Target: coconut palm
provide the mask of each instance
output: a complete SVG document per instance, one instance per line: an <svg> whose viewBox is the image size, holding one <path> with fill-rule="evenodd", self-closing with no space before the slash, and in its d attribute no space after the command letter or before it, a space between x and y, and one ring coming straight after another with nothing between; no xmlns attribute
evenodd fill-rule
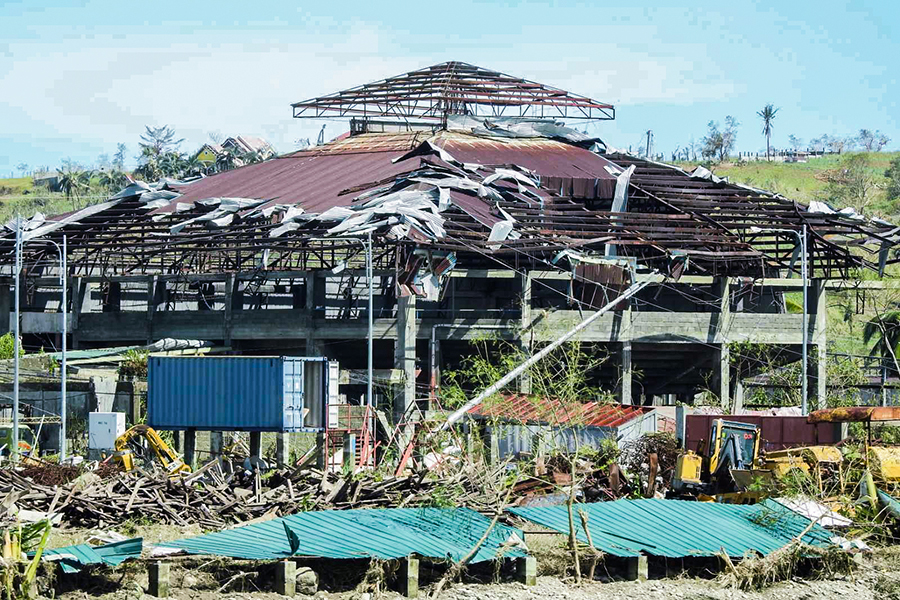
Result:
<svg viewBox="0 0 900 600"><path fill-rule="evenodd" d="M762 110L757 112L758 116L763 120L763 129L762 131L766 138L767 147L766 154L767 161L770 160L770 140L773 127L773 122L776 115L780 108L774 108L773 104L769 103Z"/></svg>
<svg viewBox="0 0 900 600"><path fill-rule="evenodd" d="M866 344L874 340L870 356L880 356L885 364L893 371L897 371L898 350L900 352L900 310L892 310L881 314L866 323L863 332L863 339Z"/></svg>
<svg viewBox="0 0 900 600"><path fill-rule="evenodd" d="M60 190L65 193L67 201L71 201L73 210L76 210L76 206L75 201L82 191L87 190L90 178L90 172L84 172L74 169L67 169L65 170L58 170L58 183Z"/></svg>

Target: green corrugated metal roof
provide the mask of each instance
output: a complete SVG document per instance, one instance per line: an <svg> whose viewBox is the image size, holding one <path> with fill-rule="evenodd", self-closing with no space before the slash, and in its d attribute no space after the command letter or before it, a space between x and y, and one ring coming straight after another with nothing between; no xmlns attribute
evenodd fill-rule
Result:
<svg viewBox="0 0 900 600"><path fill-rule="evenodd" d="M574 506L578 539L586 544L587 540L577 511L582 510L588 514L588 525L594 546L605 553L623 557L631 557L643 554L673 558L696 556L713 556L724 550L731 557L741 557L752 550L765 555L784 546L805 529L810 521L780 504L769 501L754 505L741 505L673 500L647 499L581 504ZM570 528L566 506L510 508L509 512L550 529L567 534ZM804 537L805 542L818 546L829 545L832 534L816 524Z"/></svg>
<svg viewBox="0 0 900 600"><path fill-rule="evenodd" d="M140 557L143 547L142 538L134 538L97 547L92 547L86 544L81 544L45 550L42 554L42 560L52 560L59 563L63 571L67 573L72 573L80 571L82 567L91 565L104 564L111 566L116 566L128 559Z"/></svg>
<svg viewBox="0 0 900 600"><path fill-rule="evenodd" d="M485 532L490 520L471 509L408 508L404 509L363 509L307 512L218 532L166 543L161 545L183 549L194 554L208 554L255 560L271 560L294 556L302 556L341 559L371 558L394 559L414 554L429 558L459 560L468 553ZM497 524L471 562L478 562L493 559L500 555L507 557L520 557L526 555L521 549L512 547L510 543L513 533L523 540L521 530Z"/></svg>

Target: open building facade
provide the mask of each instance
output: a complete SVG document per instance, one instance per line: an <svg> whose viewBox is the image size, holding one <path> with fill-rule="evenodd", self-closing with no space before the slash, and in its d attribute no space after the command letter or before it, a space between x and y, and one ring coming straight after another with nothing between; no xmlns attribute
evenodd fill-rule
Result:
<svg viewBox="0 0 900 600"><path fill-rule="evenodd" d="M366 256L372 238L374 368L395 390L379 397L383 408L396 416L436 406L441 369L458 364L473 339L493 334L532 350L560 336L593 311L609 303L637 279L652 282L631 300L621 302L576 338L590 350L610 357L593 377L627 404L692 399L699 391L714 393L726 407L740 401L740 380L752 366L731 356L738 342L773 346L785 363L799 359L804 327L808 334L810 407L823 406L826 386L826 293L861 269L881 270L894 261L895 226L816 203L806 206L778 195L721 180L702 168L691 172L635 157L574 128L577 123L615 118L612 105L463 63L444 64L293 105L295 118L350 118L350 133L325 144L191 182L134 183L106 202L64 215L24 223L20 328L27 346L54 347L59 341L59 285L55 248L44 240L67 241L70 349L139 345L165 338L205 340L237 354L327 356L351 371L366 369L369 326ZM13 310L14 224L8 224L0 241L4 277L0 283L0 314ZM784 292L801 290L799 238L805 231L809 274L808 317L786 310ZM356 398L366 390L360 379ZM525 377L519 391L529 392Z"/></svg>

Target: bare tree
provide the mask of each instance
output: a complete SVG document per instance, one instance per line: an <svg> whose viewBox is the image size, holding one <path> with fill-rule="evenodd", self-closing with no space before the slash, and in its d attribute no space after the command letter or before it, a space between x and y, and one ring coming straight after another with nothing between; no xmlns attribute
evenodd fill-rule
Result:
<svg viewBox="0 0 900 600"><path fill-rule="evenodd" d="M801 149L803 145L803 141L799 138L792 134L789 137L789 143L792 150L797 151Z"/></svg>
<svg viewBox="0 0 900 600"><path fill-rule="evenodd" d="M890 138L889 138L878 130L873 131L866 129L860 129L857 139L858 142L862 148L869 152L879 152L890 142Z"/></svg>

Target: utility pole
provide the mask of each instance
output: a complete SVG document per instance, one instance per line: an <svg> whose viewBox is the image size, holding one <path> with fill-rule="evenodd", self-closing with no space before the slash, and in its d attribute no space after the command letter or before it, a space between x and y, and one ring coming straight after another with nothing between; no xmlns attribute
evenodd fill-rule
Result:
<svg viewBox="0 0 900 600"><path fill-rule="evenodd" d="M652 134L652 130L647 130L646 134L647 136L646 151L646 155L645 155L649 160L650 156L651 144Z"/></svg>

